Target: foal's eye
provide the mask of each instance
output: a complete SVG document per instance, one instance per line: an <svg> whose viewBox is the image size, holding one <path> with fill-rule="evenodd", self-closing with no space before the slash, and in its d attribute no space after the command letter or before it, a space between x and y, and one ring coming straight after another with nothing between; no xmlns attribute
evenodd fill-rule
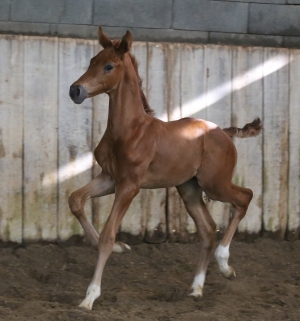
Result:
<svg viewBox="0 0 300 321"><path fill-rule="evenodd" d="M114 67L114 65L112 64L107 64L104 68L105 72L110 72Z"/></svg>

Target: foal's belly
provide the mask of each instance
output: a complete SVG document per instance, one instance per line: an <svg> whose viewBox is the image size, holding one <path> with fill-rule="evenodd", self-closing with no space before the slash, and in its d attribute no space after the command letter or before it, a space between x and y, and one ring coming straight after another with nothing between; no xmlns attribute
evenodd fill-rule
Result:
<svg viewBox="0 0 300 321"><path fill-rule="evenodd" d="M147 172L147 173L143 179L141 184L141 188L144 189L150 189L163 188L181 185L183 183L189 180L196 175L196 171L194 170L195 171L184 172L180 174L182 175L168 175L165 173L155 173L153 176L153 173Z"/></svg>
<svg viewBox="0 0 300 321"><path fill-rule="evenodd" d="M141 188L159 188L177 186L187 181L196 175L198 170L201 165L202 155L201 141L198 140L193 142L188 142L184 141L182 144L178 141L172 145L162 147L160 151L159 150L150 164L146 173L141 182Z"/></svg>

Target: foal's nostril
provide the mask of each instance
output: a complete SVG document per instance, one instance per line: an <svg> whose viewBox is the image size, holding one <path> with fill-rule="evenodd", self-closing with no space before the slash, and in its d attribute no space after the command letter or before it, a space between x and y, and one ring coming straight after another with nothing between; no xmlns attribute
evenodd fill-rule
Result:
<svg viewBox="0 0 300 321"><path fill-rule="evenodd" d="M70 87L70 91L69 93L71 98L73 99L77 98L80 94L80 87L75 85L71 85Z"/></svg>
<svg viewBox="0 0 300 321"><path fill-rule="evenodd" d="M74 96L76 97L80 96L80 87L76 87L74 90Z"/></svg>

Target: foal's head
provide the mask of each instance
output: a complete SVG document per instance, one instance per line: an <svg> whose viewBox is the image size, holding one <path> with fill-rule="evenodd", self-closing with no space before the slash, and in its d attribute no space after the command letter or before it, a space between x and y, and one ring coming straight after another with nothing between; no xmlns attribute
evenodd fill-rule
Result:
<svg viewBox="0 0 300 321"><path fill-rule="evenodd" d="M99 27L98 36L99 42L104 49L91 59L88 69L78 80L71 85L69 94L71 98L76 104L80 104L87 98L103 93L108 93L116 88L124 72L126 63L130 57L125 53L128 53L131 47L132 41L132 35L128 30L121 41L112 41L108 36L104 34L101 27Z"/></svg>

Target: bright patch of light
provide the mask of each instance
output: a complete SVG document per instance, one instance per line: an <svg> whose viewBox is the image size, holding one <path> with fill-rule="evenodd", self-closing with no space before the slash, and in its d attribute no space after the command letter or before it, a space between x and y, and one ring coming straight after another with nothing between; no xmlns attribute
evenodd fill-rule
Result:
<svg viewBox="0 0 300 321"><path fill-rule="evenodd" d="M248 71L242 75L240 75L229 81L217 87L202 95L197 98L186 103L181 107L182 110L184 110L186 115L192 115L212 105L228 95L249 85L273 73L282 68L290 62L288 55L279 55ZM172 110L171 119L178 119L178 116L180 113L180 106L178 106Z"/></svg>
<svg viewBox="0 0 300 321"><path fill-rule="evenodd" d="M90 153L84 154L83 156L79 157L75 160L59 168L58 173L56 171L46 175L45 176L42 183L45 187L56 183L57 181L57 177L59 182L62 182L75 176L91 168L93 164L93 155L90 151Z"/></svg>

